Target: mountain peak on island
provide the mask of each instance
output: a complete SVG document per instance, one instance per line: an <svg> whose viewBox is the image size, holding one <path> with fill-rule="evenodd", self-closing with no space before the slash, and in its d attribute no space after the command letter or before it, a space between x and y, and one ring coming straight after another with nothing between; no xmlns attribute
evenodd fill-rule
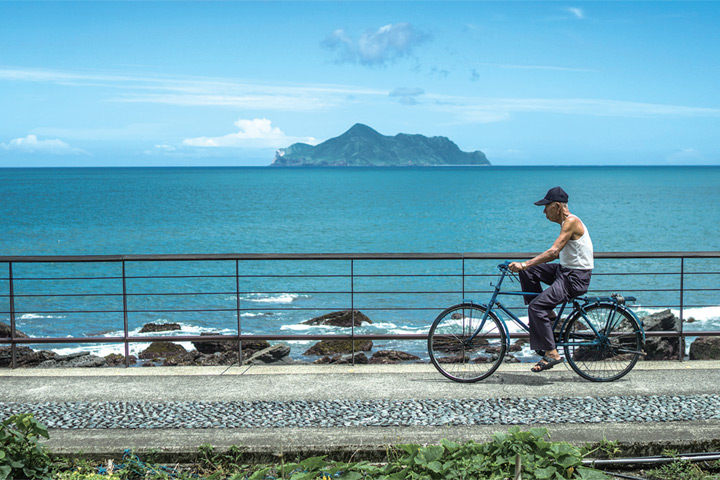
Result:
<svg viewBox="0 0 720 480"><path fill-rule="evenodd" d="M393 137L383 135L367 125L356 123L347 131L316 146L303 143L297 143L278 151L271 166L426 166L457 165L490 165L483 151L463 152L456 145L446 137L427 137L422 135L401 133Z"/></svg>
<svg viewBox="0 0 720 480"><path fill-rule="evenodd" d="M355 123L350 129L346 131L343 135L358 135L356 134L365 135L382 135L372 128L364 124L360 123Z"/></svg>

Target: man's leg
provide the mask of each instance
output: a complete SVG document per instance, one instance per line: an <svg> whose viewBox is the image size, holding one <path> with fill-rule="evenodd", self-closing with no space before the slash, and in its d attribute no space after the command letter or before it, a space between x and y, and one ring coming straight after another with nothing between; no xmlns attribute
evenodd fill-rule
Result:
<svg viewBox="0 0 720 480"><path fill-rule="evenodd" d="M543 292L542 284L552 285L557 277L559 269L559 264L555 263L547 263L533 266L519 272L521 287L523 292L534 292L539 294ZM525 304L528 305L535 297L529 295L524 297Z"/></svg>
<svg viewBox="0 0 720 480"><path fill-rule="evenodd" d="M560 274L555 281L545 290L540 294L532 299L528 307L528 311L530 331L530 344L532 349L546 351L548 355L555 358L559 356L556 351L556 346L552 324L555 318L553 309L559 304L567 301L569 297L563 277Z"/></svg>

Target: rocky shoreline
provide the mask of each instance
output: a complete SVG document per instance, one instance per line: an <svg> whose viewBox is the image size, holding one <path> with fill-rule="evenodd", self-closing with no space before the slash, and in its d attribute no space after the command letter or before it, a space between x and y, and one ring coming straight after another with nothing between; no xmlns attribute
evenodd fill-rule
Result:
<svg viewBox="0 0 720 480"><path fill-rule="evenodd" d="M409 353L395 350L378 349L373 352L375 346L371 340L321 340L301 355L315 358L306 362L290 358L291 347L282 343L272 344L263 340L242 342L242 365L293 364L376 364L423 363L422 359ZM239 363L240 351L238 342L226 341L212 341L192 342L194 349L188 350L178 343L164 341L152 343L136 357L131 355L128 359L129 365L146 367L157 366L229 366ZM124 355L112 354L102 357L84 351L63 356L49 350L34 350L25 346L17 346L16 366L24 368L112 367L125 365ZM648 336L645 343L646 360L673 360L678 358L680 347L680 338ZM360 311L338 311L302 322L311 325L326 325L345 328L373 322ZM689 360L720 360L720 337L699 337L690 345ZM669 309L641 318L646 332L659 331L679 331L680 321ZM151 333L182 330L179 324L157 324L151 323L144 326L140 332ZM9 368L12 360L11 346L0 347L0 368ZM520 351L526 339L519 339L511 345L506 358L506 362L519 362L511 353ZM10 327L0 321L0 338L10 338ZM17 338L29 338L24 332L16 331Z"/></svg>

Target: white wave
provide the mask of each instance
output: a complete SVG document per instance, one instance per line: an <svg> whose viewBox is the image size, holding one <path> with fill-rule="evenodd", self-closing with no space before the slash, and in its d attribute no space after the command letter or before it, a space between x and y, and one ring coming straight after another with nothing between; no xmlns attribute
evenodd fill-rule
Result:
<svg viewBox="0 0 720 480"><path fill-rule="evenodd" d="M694 319L694 324L713 323L720 321L720 306L709 306L707 307L695 307L683 309L683 317L686 322L690 318ZM631 306L631 308L639 318L663 311L669 310L666 308L652 308L638 305L636 306ZM672 314L679 318L680 314L680 308L669 308Z"/></svg>
<svg viewBox="0 0 720 480"><path fill-rule="evenodd" d="M697 321L701 322L706 321L713 321L720 320L720 306L716 306L712 307L700 307L684 309L683 312L683 319L693 318ZM676 314L675 315L679 316L679 310L676 312L672 312Z"/></svg>
<svg viewBox="0 0 720 480"><path fill-rule="evenodd" d="M327 329L334 328L329 326L319 325L295 324L291 324L289 325L285 325L281 326L280 331L286 331L288 330L293 331L307 331L313 329Z"/></svg>
<svg viewBox="0 0 720 480"><path fill-rule="evenodd" d="M231 335L237 333L234 329L205 327L184 323L180 323L181 330L177 330L161 332L154 332L140 333L142 326L128 331L129 336L165 336L169 337L191 335L200 335L203 333L210 333L222 335ZM124 344L120 343L116 344L109 344L105 343L95 344L89 343L53 349L50 350L60 355L67 355L82 352L88 352L94 355L103 356L111 354L124 354ZM136 356L150 346L150 342L143 342L141 343L131 343L129 347L130 354ZM123 329L114 331L106 332L100 336L107 337L122 337L124 333ZM176 342L189 351L195 349L194 345L190 342Z"/></svg>
<svg viewBox="0 0 720 480"><path fill-rule="evenodd" d="M387 322L381 322L377 323L369 324L364 324L363 327L370 327L380 329L386 329L388 330L396 328L415 328L413 327L405 326L401 326L399 327L395 324Z"/></svg>
<svg viewBox="0 0 720 480"><path fill-rule="evenodd" d="M291 303L295 301L300 298L306 298L310 295L305 295L286 293L272 295L266 294L252 294L242 297L241 296L241 300L252 302L265 303L278 303L282 304Z"/></svg>
<svg viewBox="0 0 720 480"><path fill-rule="evenodd" d="M66 318L65 316L53 315L42 315L30 313L25 313L27 314L23 314L17 319L20 320L45 319L50 319L52 318L57 319L62 318Z"/></svg>

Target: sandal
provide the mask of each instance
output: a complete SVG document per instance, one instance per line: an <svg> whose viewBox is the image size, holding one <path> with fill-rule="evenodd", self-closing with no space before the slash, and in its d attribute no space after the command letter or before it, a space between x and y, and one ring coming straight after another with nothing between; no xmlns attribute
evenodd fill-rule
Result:
<svg viewBox="0 0 720 480"><path fill-rule="evenodd" d="M536 373L553 368L556 365L564 362L564 358L555 359L550 357L543 356L541 360L537 362L535 366L531 368L531 371Z"/></svg>

